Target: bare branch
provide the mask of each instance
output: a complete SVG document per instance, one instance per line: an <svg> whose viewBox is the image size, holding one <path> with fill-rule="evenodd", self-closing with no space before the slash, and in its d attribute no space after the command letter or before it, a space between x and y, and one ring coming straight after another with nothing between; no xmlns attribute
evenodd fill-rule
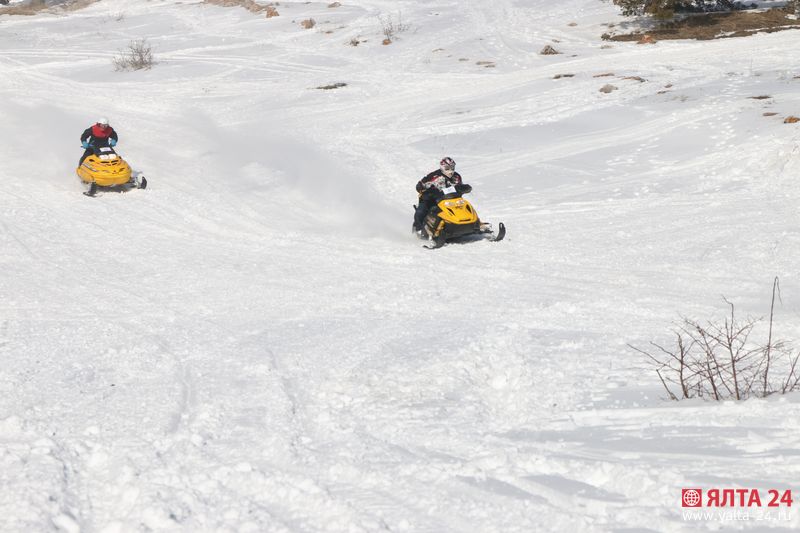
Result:
<svg viewBox="0 0 800 533"><path fill-rule="evenodd" d="M764 397L777 392L786 393L800 387L800 353L792 354L788 343L774 338L773 331L775 298L781 299L779 281L777 276L774 281L767 336L765 345L755 338L756 329L764 318L738 317L736 306L730 301L722 297L729 308L728 314L720 321L699 322L682 316L682 322L673 329L673 344L662 345L655 342L650 342L651 349L640 349L628 344L632 349L646 357L655 368L658 378L671 400L678 400L679 396L674 390L675 386L680 387L680 399L696 397L710 397L718 401L727 399L744 400L752 396ZM775 374L775 363L789 357L788 373L776 383L769 378Z"/></svg>

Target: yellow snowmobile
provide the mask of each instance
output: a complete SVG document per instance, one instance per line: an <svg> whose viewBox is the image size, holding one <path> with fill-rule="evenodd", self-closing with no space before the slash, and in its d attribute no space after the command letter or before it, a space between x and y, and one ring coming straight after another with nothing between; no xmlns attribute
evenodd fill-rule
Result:
<svg viewBox="0 0 800 533"><path fill-rule="evenodd" d="M128 163L121 158L111 146L92 146L94 153L86 157L84 161L76 170L77 174L84 183L88 185L88 190L84 192L85 195L95 197L99 187L114 187L123 186L126 190L132 188L144 189L147 185L147 180L141 173L132 171Z"/></svg>
<svg viewBox="0 0 800 533"><path fill-rule="evenodd" d="M505 236L506 230L504 225L501 221L498 226L498 231L495 235L490 223L482 223L476 211L468 200L463 198L463 194L471 192L472 186L464 184L460 184L455 186L446 188L442 191L443 195L426 216L421 230L418 235L428 241L424 246L431 249L440 248L450 241L464 241L485 239L496 242L501 241Z"/></svg>

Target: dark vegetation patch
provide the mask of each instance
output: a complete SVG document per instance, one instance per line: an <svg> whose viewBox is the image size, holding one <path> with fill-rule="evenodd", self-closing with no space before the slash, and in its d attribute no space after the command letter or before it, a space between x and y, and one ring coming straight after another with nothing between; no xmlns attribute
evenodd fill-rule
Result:
<svg viewBox="0 0 800 533"><path fill-rule="evenodd" d="M347 83L342 82L338 82L332 84L321 86L316 87L316 89L323 90L331 90L340 88L348 86L347 85Z"/></svg>
<svg viewBox="0 0 800 533"><path fill-rule="evenodd" d="M769 33L791 29L800 29L800 21L789 17L793 12L793 8L784 7L760 11L747 10L743 11L705 13L685 15L670 21L662 23L650 30L626 34L614 35L606 33L601 37L605 40L618 41L641 41L648 35L656 41L661 40L689 39L704 40L723 38L751 36L757 33Z"/></svg>

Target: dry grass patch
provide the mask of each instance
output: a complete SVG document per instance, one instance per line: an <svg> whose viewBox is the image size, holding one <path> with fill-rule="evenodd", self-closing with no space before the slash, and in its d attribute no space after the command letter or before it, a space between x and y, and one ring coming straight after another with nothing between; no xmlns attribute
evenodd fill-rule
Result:
<svg viewBox="0 0 800 533"><path fill-rule="evenodd" d="M98 0L75 0L67 2L59 6L48 6L45 0L33 0L22 6L18 6L0 7L0 15L15 15L32 16L44 11L52 12L57 9L63 11L75 11L86 7L96 2Z"/></svg>
<svg viewBox="0 0 800 533"><path fill-rule="evenodd" d="M313 28L316 24L316 22L313 18L309 18L304 20L300 22L301 27L305 29L309 29Z"/></svg>
<svg viewBox="0 0 800 533"><path fill-rule="evenodd" d="M774 8L766 11L738 11L719 13L708 13L687 15L662 24L646 32L637 32L619 35L603 34L603 40L619 41L654 42L660 40L691 39L702 40L749 36L758 33L769 33L791 29L800 29L800 22L788 16L793 14L792 8Z"/></svg>
<svg viewBox="0 0 800 533"><path fill-rule="evenodd" d="M216 5L222 7L241 7L253 13L257 13L266 12L267 19L279 15L274 6L281 4L276 2L265 5L259 4L252 0L204 0L204 4Z"/></svg>

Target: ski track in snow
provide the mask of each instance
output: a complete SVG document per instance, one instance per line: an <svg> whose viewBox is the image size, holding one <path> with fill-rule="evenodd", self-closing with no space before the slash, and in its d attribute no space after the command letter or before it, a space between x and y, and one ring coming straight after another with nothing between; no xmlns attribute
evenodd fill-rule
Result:
<svg viewBox="0 0 800 533"><path fill-rule="evenodd" d="M723 295L749 315L766 314L773 277L781 278L782 302L774 324L780 338L797 338L796 275L798 132L778 119L798 106L794 31L700 43L676 41L647 46L599 41L607 23L623 23L611 4L592 0L429 3L360 0L331 10L326 3L280 3L276 19L199 2L104 0L66 16L0 17L0 250L0 531L364 531L585 531L798 528L800 516L792 511L786 522L684 522L680 512L681 487L795 489L798 403L796 395L737 403L667 403L654 372L628 346L663 340L679 315L714 318L726 312ZM414 183L445 154L456 158L483 219L508 225L507 240L424 250L408 234ZM86 199L74 174L80 133L97 114L108 115L120 134L120 153L148 177L149 189ZM114 73L110 62L131 39L149 38L158 64L149 71ZM410 26L384 47L379 17L391 14ZM553 44L563 55L539 56L544 44ZM314 89L335 81L349 84L333 92ZM298 28L308 16L318 21L313 31ZM609 95L598 92L608 82L620 88Z"/></svg>

